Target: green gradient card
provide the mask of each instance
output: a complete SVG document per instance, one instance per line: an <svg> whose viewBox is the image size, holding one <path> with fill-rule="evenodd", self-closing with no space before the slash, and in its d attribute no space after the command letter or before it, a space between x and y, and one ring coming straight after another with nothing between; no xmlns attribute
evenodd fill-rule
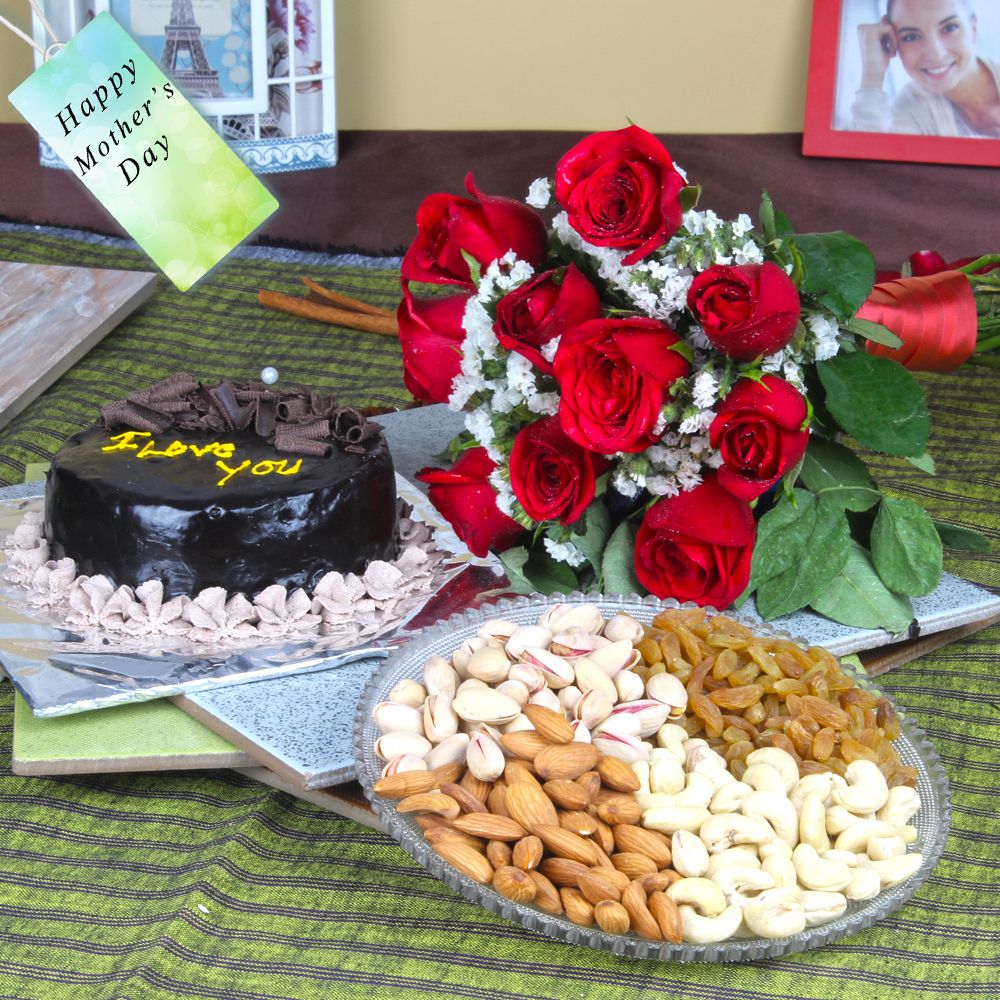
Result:
<svg viewBox="0 0 1000 1000"><path fill-rule="evenodd" d="M278 209L275 199L111 15L102 12L10 95L11 102L180 290L185 291Z"/></svg>

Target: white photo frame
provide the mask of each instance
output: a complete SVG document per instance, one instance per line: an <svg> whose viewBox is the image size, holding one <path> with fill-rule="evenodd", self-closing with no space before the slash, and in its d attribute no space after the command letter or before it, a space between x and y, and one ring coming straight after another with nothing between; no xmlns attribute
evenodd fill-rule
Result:
<svg viewBox="0 0 1000 1000"><path fill-rule="evenodd" d="M108 11L206 116L265 113L269 104L266 0L95 0L95 13ZM193 17L196 32L193 45L185 27L168 27L174 15L186 12ZM168 56L168 45L174 57ZM170 64L164 65L166 55Z"/></svg>

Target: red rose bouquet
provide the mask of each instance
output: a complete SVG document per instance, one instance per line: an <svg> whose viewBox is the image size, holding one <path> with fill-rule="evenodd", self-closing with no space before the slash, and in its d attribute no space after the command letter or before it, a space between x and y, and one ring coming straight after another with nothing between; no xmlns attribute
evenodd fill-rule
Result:
<svg viewBox="0 0 1000 1000"><path fill-rule="evenodd" d="M752 593L761 616L773 619L807 606L845 623L901 631L912 619L909 597L932 592L942 573L942 535L956 542L914 502L883 496L858 455L838 439L845 433L866 448L906 458L929 472L929 418L921 388L892 352L963 362L975 348L977 308L973 278L937 293L949 300L948 342L911 349L894 333L896 288L877 285L873 255L847 233L797 234L765 195L757 225L745 214L730 222L697 207L699 193L653 135L633 127L587 137L562 157L552 179L534 181L525 204L483 194L467 179L468 198L434 193L419 207L417 237L404 258L399 321L407 386L416 397L466 411L465 431L449 448L454 467L421 471L433 502L474 552L497 551L514 588L528 592L599 588L611 592L643 592L723 608ZM534 210L551 208L549 226Z"/></svg>

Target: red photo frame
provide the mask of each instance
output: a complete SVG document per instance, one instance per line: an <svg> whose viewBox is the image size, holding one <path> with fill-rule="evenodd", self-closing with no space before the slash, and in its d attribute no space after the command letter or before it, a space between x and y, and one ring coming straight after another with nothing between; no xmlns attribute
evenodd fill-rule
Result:
<svg viewBox="0 0 1000 1000"><path fill-rule="evenodd" d="M814 0L803 143L803 155L814 156L991 166L1000 166L1000 138L951 137L927 135L854 131L834 127L838 72L842 51L843 0Z"/></svg>

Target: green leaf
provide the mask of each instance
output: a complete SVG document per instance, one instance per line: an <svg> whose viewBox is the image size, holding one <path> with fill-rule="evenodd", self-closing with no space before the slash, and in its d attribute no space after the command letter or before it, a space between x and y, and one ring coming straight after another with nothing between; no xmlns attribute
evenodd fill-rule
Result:
<svg viewBox="0 0 1000 1000"><path fill-rule="evenodd" d="M467 431L462 431L451 440L447 447L447 458L451 463L455 463L463 452L479 445L472 434Z"/></svg>
<svg viewBox="0 0 1000 1000"><path fill-rule="evenodd" d="M993 551L989 539L978 531L934 520L933 524L944 546L949 548L987 553Z"/></svg>
<svg viewBox="0 0 1000 1000"><path fill-rule="evenodd" d="M600 500L594 500L587 509L581 519L583 531L580 535L574 535L573 542L587 558L596 573L600 571L604 548L610 534L610 516L606 507Z"/></svg>
<svg viewBox="0 0 1000 1000"><path fill-rule="evenodd" d="M826 407L843 429L865 446L890 455L919 456L925 452L930 429L930 418L922 389L910 373L896 362L860 351L852 354L840 354L829 360L817 363L816 368L826 393Z"/></svg>
<svg viewBox="0 0 1000 1000"><path fill-rule="evenodd" d="M803 483L814 493L822 492L825 499L845 509L860 511L868 509L878 501L879 494L863 461L850 449L837 443L812 434L804 458L800 475Z"/></svg>
<svg viewBox="0 0 1000 1000"><path fill-rule="evenodd" d="M631 525L626 521L622 521L612 534L605 549L601 568L605 593L614 594L645 593L645 589L639 582L634 569L634 553L635 535Z"/></svg>
<svg viewBox="0 0 1000 1000"><path fill-rule="evenodd" d="M907 461L914 466L924 472L930 475L936 475L936 468L934 460L930 454L925 452L924 454L915 457L911 456L907 457Z"/></svg>
<svg viewBox="0 0 1000 1000"><path fill-rule="evenodd" d="M820 304L831 310L839 319L845 322L851 319L868 297L875 279L875 261L867 246L843 231L814 234L799 234L794 237L794 242L801 256L805 272L800 287L801 292L814 296Z"/></svg>
<svg viewBox="0 0 1000 1000"><path fill-rule="evenodd" d="M506 571L512 590L522 594L540 593L546 595L557 592L570 592L576 589L578 585L576 574L568 564L556 561L546 553L541 551L528 551L523 545L500 552L499 557Z"/></svg>
<svg viewBox="0 0 1000 1000"><path fill-rule="evenodd" d="M868 553L855 542L851 542L847 563L823 592L809 602L813 610L843 624L860 628L882 628L891 633L901 633L908 628L913 618L912 607L908 598L888 590L876 572Z"/></svg>
<svg viewBox="0 0 1000 1000"><path fill-rule="evenodd" d="M811 531L805 540L797 559L786 570L760 583L755 598L757 609L762 617L769 620L788 614L805 606L828 586L847 561L850 542L848 522L843 509L820 499L815 501L815 521Z"/></svg>
<svg viewBox="0 0 1000 1000"><path fill-rule="evenodd" d="M884 497L871 533L871 554L876 569L882 580L890 590L909 595L920 596L932 592L940 581L942 570L942 544L931 519L921 506L912 500Z"/></svg>
<svg viewBox="0 0 1000 1000"><path fill-rule="evenodd" d="M895 349L902 345L902 340L884 325L860 318L854 317L845 324L846 329L870 341Z"/></svg>
<svg viewBox="0 0 1000 1000"><path fill-rule="evenodd" d="M756 585L789 569L798 559L814 529L816 518L816 497L804 490L792 490L790 498L779 501L758 523L757 535L753 553L750 589L755 589Z"/></svg>
<svg viewBox="0 0 1000 1000"><path fill-rule="evenodd" d="M761 228L765 238L768 242L772 242L776 238L777 233L775 212L772 199L767 191L763 191L759 213Z"/></svg>
<svg viewBox="0 0 1000 1000"><path fill-rule="evenodd" d="M481 280L481 267L478 261L464 249L459 250L469 269L470 275L470 280L478 290Z"/></svg>
<svg viewBox="0 0 1000 1000"><path fill-rule="evenodd" d="M794 235L794 229L786 213L777 209L775 212L775 225L778 237L782 237Z"/></svg>
<svg viewBox="0 0 1000 1000"><path fill-rule="evenodd" d="M700 198L702 191L701 185L688 185L681 189L678 196L680 205L683 212L690 211L696 207Z"/></svg>

